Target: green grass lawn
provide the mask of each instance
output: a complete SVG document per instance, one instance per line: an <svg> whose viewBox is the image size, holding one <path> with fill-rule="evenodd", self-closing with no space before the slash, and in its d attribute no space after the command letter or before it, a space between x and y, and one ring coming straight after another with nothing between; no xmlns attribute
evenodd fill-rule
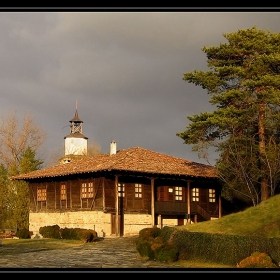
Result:
<svg viewBox="0 0 280 280"><path fill-rule="evenodd" d="M0 246L0 256L2 256L6 254L15 254L26 253L31 251L50 250L60 249L64 249L77 246L80 246L84 244L82 241L78 240L55 239L42 238L40 239L2 239L2 246Z"/></svg>
<svg viewBox="0 0 280 280"><path fill-rule="evenodd" d="M217 233L233 235L252 236L257 236L267 238L280 237L280 221L279 217L280 205L280 195L275 195L267 200L262 202L256 206L248 208L245 210L240 212L227 215L218 219L198 223L194 224L190 224L182 226L178 226L180 229L195 232L200 232Z"/></svg>

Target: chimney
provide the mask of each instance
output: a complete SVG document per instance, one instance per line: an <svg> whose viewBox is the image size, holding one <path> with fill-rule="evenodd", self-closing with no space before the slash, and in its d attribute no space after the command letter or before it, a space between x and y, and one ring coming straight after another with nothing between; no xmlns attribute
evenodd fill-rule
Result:
<svg viewBox="0 0 280 280"><path fill-rule="evenodd" d="M116 154L116 142L115 141L111 141L110 146L110 155Z"/></svg>

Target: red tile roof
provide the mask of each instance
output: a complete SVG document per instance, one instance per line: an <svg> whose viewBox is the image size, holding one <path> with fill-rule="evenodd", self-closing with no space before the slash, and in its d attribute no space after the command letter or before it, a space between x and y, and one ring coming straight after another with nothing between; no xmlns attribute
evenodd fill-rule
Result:
<svg viewBox="0 0 280 280"><path fill-rule="evenodd" d="M115 154L111 155L107 154L102 154L89 157L63 164L59 164L51 167L12 177L11 179L22 180L30 180L38 178L52 177L56 177L75 174L88 173L100 171L126 171L150 174L181 175L194 177L217 178L217 172L215 168L211 166L194 162L180 158L159 153L139 147L120 150Z"/></svg>

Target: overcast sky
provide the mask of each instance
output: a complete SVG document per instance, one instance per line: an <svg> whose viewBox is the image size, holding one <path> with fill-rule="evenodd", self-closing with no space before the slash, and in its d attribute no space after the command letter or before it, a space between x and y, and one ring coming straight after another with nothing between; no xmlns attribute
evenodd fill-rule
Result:
<svg viewBox="0 0 280 280"><path fill-rule="evenodd" d="M111 141L117 141L117 149L125 149L137 146L158 152L202 163L207 163L175 134L186 129L188 122L187 116L215 110L209 102L209 96L201 87L197 87L182 80L183 73L195 70L209 70L206 66L206 54L200 50L204 46L218 46L222 42L226 42L223 34L254 27L275 33L280 32L280 12L250 11L227 12L211 11L150 11L146 12L136 11L72 11L23 11L14 12L0 11L0 84L1 92L0 113L5 115L12 110L17 110L19 118L26 112L33 116L35 122L46 132L47 136L44 146L45 158L59 148L64 149L64 137L70 133L69 122L74 116L77 100L79 117L83 122L83 134L88 137L88 143L97 143L101 148L101 153L108 153Z"/></svg>

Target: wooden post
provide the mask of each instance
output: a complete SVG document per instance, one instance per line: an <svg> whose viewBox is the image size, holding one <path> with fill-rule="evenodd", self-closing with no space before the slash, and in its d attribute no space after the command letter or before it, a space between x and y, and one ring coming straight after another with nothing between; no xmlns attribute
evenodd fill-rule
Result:
<svg viewBox="0 0 280 280"><path fill-rule="evenodd" d="M151 224L152 228L155 224L155 211L154 207L155 203L153 202L155 202L154 189L154 178L151 178L151 217L152 219Z"/></svg>
<svg viewBox="0 0 280 280"><path fill-rule="evenodd" d="M119 205L118 200L119 202L118 195L118 175L115 175L115 213L116 217L115 224L115 232L116 236L119 236L120 235L119 230Z"/></svg>
<svg viewBox="0 0 280 280"><path fill-rule="evenodd" d="M103 211L105 208L105 181L104 183L105 178L103 176L102 181L102 205Z"/></svg>
<svg viewBox="0 0 280 280"><path fill-rule="evenodd" d="M70 207L72 210L72 182L71 180L69 185L71 186L69 186L70 190ZM66 194L67 196L67 191Z"/></svg>
<svg viewBox="0 0 280 280"><path fill-rule="evenodd" d="M191 210L191 199L190 186L190 182L188 179L187 184L187 217L188 215L187 223L189 223L190 225L191 221L191 216L190 218Z"/></svg>
<svg viewBox="0 0 280 280"><path fill-rule="evenodd" d="M48 188L48 184L46 184L46 209L48 209L48 203L47 205L48 199L47 201L48 195L47 194Z"/></svg>
<svg viewBox="0 0 280 280"><path fill-rule="evenodd" d="M159 228L162 229L162 221L163 223L162 215L158 215L158 220Z"/></svg>
<svg viewBox="0 0 280 280"><path fill-rule="evenodd" d="M39 205L38 198L38 184L36 184L36 195L35 193L36 197L35 195L36 199L36 213L38 210ZM41 183L40 184L41 186Z"/></svg>
<svg viewBox="0 0 280 280"><path fill-rule="evenodd" d="M62 209L62 201L60 195L59 196L58 194L59 206L59 208ZM61 191L61 184L58 184L58 188L59 194L62 192Z"/></svg>
<svg viewBox="0 0 280 280"><path fill-rule="evenodd" d="M222 204L221 193L219 190L219 218L223 217L222 216Z"/></svg>
<svg viewBox="0 0 280 280"><path fill-rule="evenodd" d="M55 181L54 185L55 193L55 202L54 207L56 210L57 206L57 184Z"/></svg>

